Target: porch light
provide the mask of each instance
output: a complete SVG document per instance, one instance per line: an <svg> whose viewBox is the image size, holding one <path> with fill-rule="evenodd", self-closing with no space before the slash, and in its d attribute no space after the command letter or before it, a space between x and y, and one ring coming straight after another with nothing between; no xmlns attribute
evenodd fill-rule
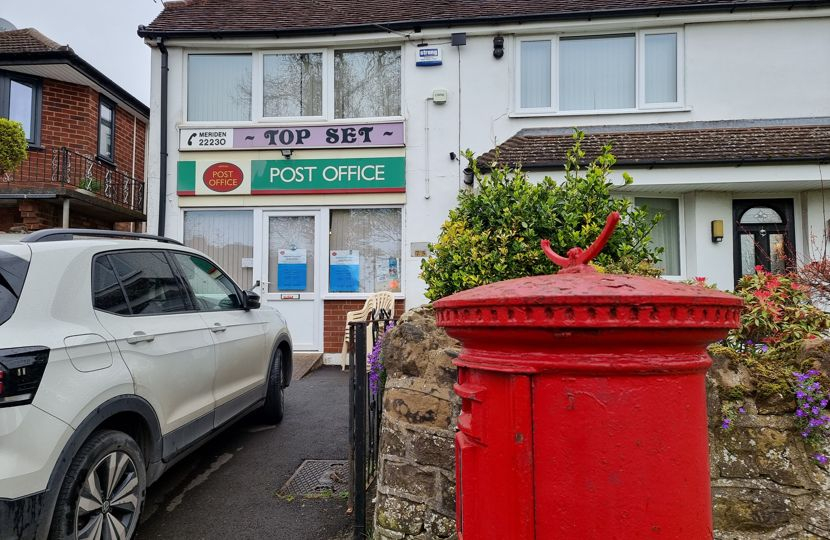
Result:
<svg viewBox="0 0 830 540"><path fill-rule="evenodd" d="M712 220L711 223L711 230L712 242L717 243L722 242L724 234L723 220Z"/></svg>
<svg viewBox="0 0 830 540"><path fill-rule="evenodd" d="M289 148L284 148L280 150L282 155L286 160L290 160L293 153L293 149Z"/></svg>

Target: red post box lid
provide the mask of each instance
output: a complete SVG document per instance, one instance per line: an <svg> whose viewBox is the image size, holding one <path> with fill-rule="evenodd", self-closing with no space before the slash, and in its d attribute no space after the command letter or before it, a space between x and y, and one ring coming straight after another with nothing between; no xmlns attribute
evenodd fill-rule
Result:
<svg viewBox="0 0 830 540"><path fill-rule="evenodd" d="M738 327L742 302L737 296L698 285L690 285L656 278L601 273L587 264L602 248L612 234L619 216L615 211L609 218L603 233L591 247L583 252L579 247L569 251L567 259L552 252L545 240L542 246L549 258L564 267L558 274L521 278L499 282L460 292L434 302L438 325L447 328L506 327L567 328L640 328L709 329L723 335L725 329Z"/></svg>

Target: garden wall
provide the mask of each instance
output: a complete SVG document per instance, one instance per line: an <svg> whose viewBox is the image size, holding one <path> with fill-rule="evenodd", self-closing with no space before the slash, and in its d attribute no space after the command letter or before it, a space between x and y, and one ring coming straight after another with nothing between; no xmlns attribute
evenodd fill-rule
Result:
<svg viewBox="0 0 830 540"><path fill-rule="evenodd" d="M381 438L380 474L375 515L375 539L384 540L454 538L454 429L460 403L451 391L456 375L451 360L459 354L459 344L436 327L431 307L422 307L405 313L397 327L388 334L383 346L383 356L387 371ZM737 414L728 429L722 429L722 395L733 400L738 392L752 391L752 384L746 372L723 358L717 358L707 379L710 452L715 538L726 540L757 540L775 538L812 539L830 539L830 474L827 467L817 464L802 441L793 419L794 403L782 398L757 403L752 399L734 403L746 412ZM824 371L830 368L824 355L816 355L816 361Z"/></svg>

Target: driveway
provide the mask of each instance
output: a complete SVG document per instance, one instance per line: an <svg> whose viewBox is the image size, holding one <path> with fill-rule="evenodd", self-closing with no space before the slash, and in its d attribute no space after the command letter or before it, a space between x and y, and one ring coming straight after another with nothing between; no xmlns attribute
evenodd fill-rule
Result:
<svg viewBox="0 0 830 540"><path fill-rule="evenodd" d="M286 416L279 426L261 425L253 415L243 419L170 470L148 490L143 518L136 535L137 540L162 539L248 539L325 540L344 537L350 529L351 518L346 513L346 502L342 497L332 496L307 499L302 497L278 497L276 493L305 459L346 460L348 451L348 375L337 368L324 367L291 384L286 393Z"/></svg>

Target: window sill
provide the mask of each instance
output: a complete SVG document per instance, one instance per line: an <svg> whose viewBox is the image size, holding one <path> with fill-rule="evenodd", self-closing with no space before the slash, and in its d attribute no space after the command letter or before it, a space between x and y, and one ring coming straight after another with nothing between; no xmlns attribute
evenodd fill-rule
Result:
<svg viewBox="0 0 830 540"><path fill-rule="evenodd" d="M391 116L389 117L357 118L351 119L328 119L319 117L297 118L265 118L249 121L182 121L176 125L176 129L201 129L210 127L223 128L243 128L272 127L303 125L323 125L328 126L362 124L377 124L399 122L406 121L404 116Z"/></svg>
<svg viewBox="0 0 830 540"><path fill-rule="evenodd" d="M115 162L108 158L100 155L96 155L96 160L106 166L113 167L111 168L116 168L117 166Z"/></svg>
<svg viewBox="0 0 830 540"><path fill-rule="evenodd" d="M600 116L623 115L659 113L682 112L692 112L692 107L677 107L673 108L635 109L611 110L606 110L568 111L560 111L524 112L520 111L508 113L508 117L513 118L552 117Z"/></svg>
<svg viewBox="0 0 830 540"><path fill-rule="evenodd" d="M320 298L325 301L350 300L361 300L365 301L372 293L323 293ZM395 300L405 300L405 296L403 292L395 292L392 293Z"/></svg>

